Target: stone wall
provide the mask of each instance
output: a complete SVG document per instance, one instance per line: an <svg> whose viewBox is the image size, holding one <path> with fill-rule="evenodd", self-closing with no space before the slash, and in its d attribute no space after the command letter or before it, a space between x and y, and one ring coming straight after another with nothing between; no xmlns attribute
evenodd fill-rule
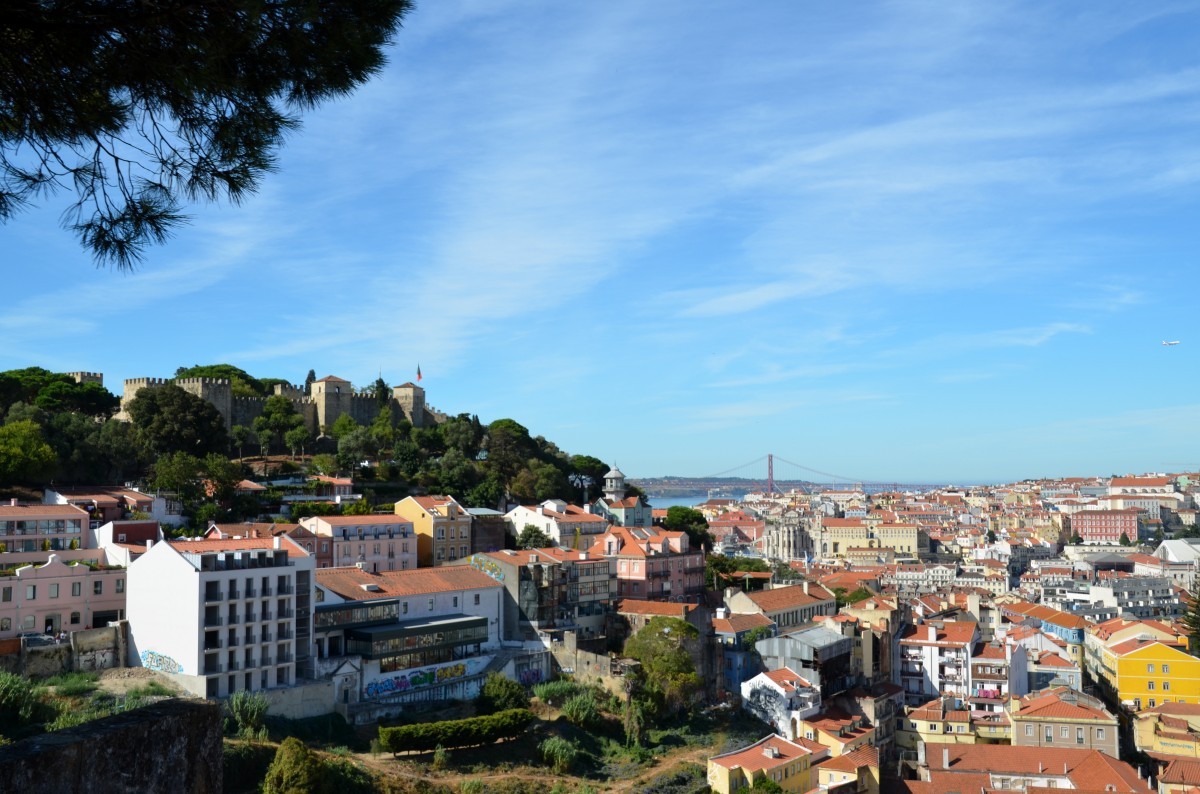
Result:
<svg viewBox="0 0 1200 794"><path fill-rule="evenodd" d="M217 704L197 701L169 700L154 705L0 747L0 791L28 794L96 794L114 792L169 792L185 794L218 794L223 790L221 712Z"/></svg>
<svg viewBox="0 0 1200 794"><path fill-rule="evenodd" d="M335 690L333 681L323 680L284 688L263 690L262 693L268 701L268 714L293 719L302 719L329 714L334 711Z"/></svg>
<svg viewBox="0 0 1200 794"><path fill-rule="evenodd" d="M22 647L21 639L0 642L0 670L33 678L46 678L66 672L77 671L93 672L105 669L123 667L126 652L127 624L123 622L109 626L72 632L65 643L41 646Z"/></svg>

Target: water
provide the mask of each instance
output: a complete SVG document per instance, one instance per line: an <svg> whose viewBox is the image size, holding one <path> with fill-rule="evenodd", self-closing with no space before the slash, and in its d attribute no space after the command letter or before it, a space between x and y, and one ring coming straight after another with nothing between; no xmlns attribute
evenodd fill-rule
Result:
<svg viewBox="0 0 1200 794"><path fill-rule="evenodd" d="M691 496L669 497L656 497L648 499L650 504L653 509L666 509L673 506L693 507L706 501L709 497L701 495L695 495ZM720 498L732 498L736 501L739 501L746 495L742 493L733 493L725 497Z"/></svg>

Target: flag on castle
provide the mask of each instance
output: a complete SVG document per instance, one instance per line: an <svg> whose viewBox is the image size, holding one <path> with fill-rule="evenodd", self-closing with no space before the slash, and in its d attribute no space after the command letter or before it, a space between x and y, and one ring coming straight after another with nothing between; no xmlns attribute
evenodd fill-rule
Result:
<svg viewBox="0 0 1200 794"><path fill-rule="evenodd" d="M417 366L416 379L418 383L421 382L422 378L421 367L420 369L419 363Z"/></svg>

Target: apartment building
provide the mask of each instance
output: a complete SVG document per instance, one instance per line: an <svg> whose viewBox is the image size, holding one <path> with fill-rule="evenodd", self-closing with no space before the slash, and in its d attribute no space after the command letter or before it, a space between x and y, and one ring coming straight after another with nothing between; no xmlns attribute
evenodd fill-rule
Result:
<svg viewBox="0 0 1200 794"><path fill-rule="evenodd" d="M508 534L515 538L519 536L526 526L536 527L560 546L577 550L587 550L597 536L605 532L611 525L610 520L602 515L591 512L590 506L585 508L569 504L562 500L550 499L536 505L515 507L503 515Z"/></svg>
<svg viewBox="0 0 1200 794"><path fill-rule="evenodd" d="M418 566L418 541L412 522L395 515L319 516L302 519L299 525L316 536L318 562L331 561L330 567L360 566L365 570L376 572L412 569ZM331 547L326 551L326 541Z"/></svg>
<svg viewBox="0 0 1200 794"><path fill-rule="evenodd" d="M22 503L12 498L5 504L0 505L0 551L12 553L54 551L88 547L89 512L73 505L63 505L32 503Z"/></svg>
<svg viewBox="0 0 1200 794"><path fill-rule="evenodd" d="M586 552L551 547L531 550L506 550L472 555L461 563L482 572L503 585L505 593L504 605L506 636L508 640L531 639L544 632L574 630L583 638L604 636L608 608L615 599L615 561Z"/></svg>
<svg viewBox="0 0 1200 794"><path fill-rule="evenodd" d="M158 542L130 565L128 575L126 607L130 638L130 665L146 667L165 673L193 695L222 698L238 691L252 691L293 685L299 673L311 674L313 556L285 535L269 539L252 538Z"/></svg>
<svg viewBox="0 0 1200 794"><path fill-rule="evenodd" d="M691 550L687 534L650 527L610 527L604 534L597 536L589 550L592 556L612 559L616 563L617 597L652 600L698 602L704 591L704 558L701 549Z"/></svg>
<svg viewBox="0 0 1200 794"><path fill-rule="evenodd" d="M808 792L815 788L814 763L829 757L828 749L814 742L806 740L790 741L780 736L772 734L745 748L709 758L707 779L712 791L718 794L728 794L751 787L759 780L771 780L785 792Z"/></svg>
<svg viewBox="0 0 1200 794"><path fill-rule="evenodd" d="M50 635L101 626L124 618L126 605L126 569L92 561L65 562L52 552L45 563L29 564L0 572L0 640L28 632L43 632Z"/></svg>
<svg viewBox="0 0 1200 794"><path fill-rule="evenodd" d="M472 515L451 496L439 495L424 496L410 496L396 503L394 509L396 515L410 522L417 537L417 564L422 567L440 565L466 558L472 553Z"/></svg>
<svg viewBox="0 0 1200 794"><path fill-rule="evenodd" d="M905 691L907 705L920 705L944 693L966 701L971 694L970 665L972 650L979 639L978 627L974 622L945 621L940 625L929 623L911 627L900 639L900 683Z"/></svg>
<svg viewBox="0 0 1200 794"><path fill-rule="evenodd" d="M1030 693L1012 705L1009 716L1012 723L1012 744L1019 746L1029 746L1057 749L1065 747L1096 749L1114 758L1119 758L1117 717L1106 710L1099 699L1062 687Z"/></svg>
<svg viewBox="0 0 1200 794"><path fill-rule="evenodd" d="M1139 535L1139 526L1141 511L1134 509L1114 509L1110 510L1080 510L1071 517L1071 530L1074 535L1078 535L1086 544L1118 545L1121 538L1123 534L1129 542L1137 542Z"/></svg>
<svg viewBox="0 0 1200 794"><path fill-rule="evenodd" d="M374 573L354 567L317 570L314 621L317 677L334 680L336 698L352 716L360 714L367 718L384 704L421 700L469 699L476 696L487 668L499 650L503 633L503 585L480 571L462 565Z"/></svg>

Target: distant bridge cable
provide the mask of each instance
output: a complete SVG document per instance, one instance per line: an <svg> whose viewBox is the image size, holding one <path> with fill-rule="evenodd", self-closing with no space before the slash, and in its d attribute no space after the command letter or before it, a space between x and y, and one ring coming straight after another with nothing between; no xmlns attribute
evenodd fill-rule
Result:
<svg viewBox="0 0 1200 794"><path fill-rule="evenodd" d="M708 480L717 479L730 476L734 474L759 465L764 464L767 460L768 455L764 455L754 460L734 467L716 474L707 475L698 479L704 479Z"/></svg>
<svg viewBox="0 0 1200 794"><path fill-rule="evenodd" d="M789 461L778 456L775 456L775 460L801 470L826 477L832 480L839 480L849 482L867 482L862 478L848 477L818 470Z"/></svg>

